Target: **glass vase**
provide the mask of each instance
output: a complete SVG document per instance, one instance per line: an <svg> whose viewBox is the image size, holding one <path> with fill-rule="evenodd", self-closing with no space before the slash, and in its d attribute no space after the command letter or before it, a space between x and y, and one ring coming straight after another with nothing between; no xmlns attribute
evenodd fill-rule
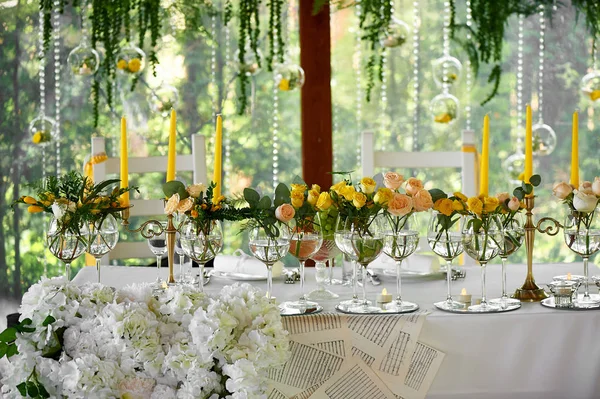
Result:
<svg viewBox="0 0 600 399"><path fill-rule="evenodd" d="M117 221L111 214L109 214L91 224L87 251L95 258L97 273L97 280L99 284L101 281L101 258L112 250L117 244L119 237L119 229Z"/></svg>
<svg viewBox="0 0 600 399"><path fill-rule="evenodd" d="M524 218L522 214L517 213L510 215L511 214L500 216L506 218L502 221L504 238L499 249L498 255L501 259L502 265L501 273L502 273L501 287L502 293L500 298L495 298L488 301L492 304L501 306L503 308L520 304L520 300L514 298L510 298L507 293L506 280L506 269L508 256L509 256L518 250L522 245L525 237L524 222Z"/></svg>
<svg viewBox="0 0 600 399"><path fill-rule="evenodd" d="M87 242L89 235L89 228L83 222L75 226L65 223L62 219L58 219L53 217L50 223L46 236L46 242L51 253L65 264L65 276L70 282L71 276L71 263L82 254L84 253L87 247Z"/></svg>
<svg viewBox="0 0 600 399"><path fill-rule="evenodd" d="M185 254L199 264L199 272L196 278L199 290L204 292L204 268L206 263L214 258L221 250L223 246L223 235L220 222L213 220L202 223L197 223L189 219L183 226L181 230L181 245Z"/></svg>
<svg viewBox="0 0 600 399"><path fill-rule="evenodd" d="M272 268L274 264L288 253L290 242L289 237L282 234L281 229L267 232L263 227L256 227L249 232L249 247L250 251L254 257L264 263L267 268L267 285L266 296L270 301L272 297Z"/></svg>

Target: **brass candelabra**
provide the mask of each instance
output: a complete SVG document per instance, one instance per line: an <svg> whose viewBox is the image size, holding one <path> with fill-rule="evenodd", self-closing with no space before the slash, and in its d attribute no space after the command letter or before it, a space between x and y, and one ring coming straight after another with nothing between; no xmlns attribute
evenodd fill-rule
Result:
<svg viewBox="0 0 600 399"><path fill-rule="evenodd" d="M524 198L526 209L526 222L524 227L525 233L525 240L527 255L527 275L524 284L516 290L512 297L518 299L523 302L535 302L540 301L548 297L544 289L537 286L533 274L533 252L535 236L536 231L551 236L555 236L563 226L555 219L548 217L541 218L535 225L532 212L535 202L533 196ZM551 223L545 228L541 227L546 223Z"/></svg>

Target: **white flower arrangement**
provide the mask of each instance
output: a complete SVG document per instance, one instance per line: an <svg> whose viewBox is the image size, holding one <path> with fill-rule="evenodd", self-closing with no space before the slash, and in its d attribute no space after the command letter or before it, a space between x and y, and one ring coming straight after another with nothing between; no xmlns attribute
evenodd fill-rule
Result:
<svg viewBox="0 0 600 399"><path fill-rule="evenodd" d="M266 299L263 292L247 284L237 284L223 288L218 296L210 297L190 287L178 286L153 295L151 286L144 284L131 285L117 291L97 283L78 286L61 278L43 279L24 295L20 311L22 315L20 324L0 333L0 372L2 376L0 396L4 398L19 398L26 396L43 398L54 397L84 398L99 397L134 398L265 398L266 377L268 368L281 366L289 356L287 333L283 328L277 307Z"/></svg>

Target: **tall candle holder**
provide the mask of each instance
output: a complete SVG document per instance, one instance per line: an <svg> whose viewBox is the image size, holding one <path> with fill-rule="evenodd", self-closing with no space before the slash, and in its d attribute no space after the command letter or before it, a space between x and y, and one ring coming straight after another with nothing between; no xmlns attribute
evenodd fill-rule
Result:
<svg viewBox="0 0 600 399"><path fill-rule="evenodd" d="M172 213L167 215L167 225L165 229L160 221L152 219L145 222L139 227L136 229L129 229L129 221L130 211L128 207L122 211L122 225L128 232L135 233L140 233L144 238L149 239L155 236L159 236L164 232L166 236L168 265L169 273L167 281L167 285L174 285L176 282L174 276L174 259L176 235L178 229L174 226Z"/></svg>
<svg viewBox="0 0 600 399"><path fill-rule="evenodd" d="M524 199L526 210L526 222L524 227L525 233L525 242L527 254L527 275L524 284L516 290L512 297L518 299L523 302L538 302L548 297L544 289L537 286L533 274L533 252L535 236L536 231L553 236L557 235L562 225L558 221L550 217L545 217L540 219L537 224L534 224L532 211L535 203L533 195ZM542 228L543 224L547 222L551 224L545 228Z"/></svg>

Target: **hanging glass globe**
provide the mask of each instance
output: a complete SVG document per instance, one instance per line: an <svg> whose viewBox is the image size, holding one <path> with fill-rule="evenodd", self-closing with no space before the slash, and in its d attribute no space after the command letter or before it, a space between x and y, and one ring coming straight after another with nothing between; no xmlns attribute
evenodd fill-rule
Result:
<svg viewBox="0 0 600 399"><path fill-rule="evenodd" d="M150 108L153 112L161 114L164 117L168 116L171 110L171 109L175 108L178 102L179 98L178 90L174 87L168 84L162 83L153 93L149 99Z"/></svg>
<svg viewBox="0 0 600 399"><path fill-rule="evenodd" d="M74 76L89 76L94 74L99 69L100 58L98 52L89 46L82 43L76 47L69 53L67 62Z"/></svg>
<svg viewBox="0 0 600 399"><path fill-rule="evenodd" d="M29 133L31 136L31 140L33 144L44 147L52 143L56 138L56 131L55 126L56 124L54 120L44 115L40 115L32 120L29 125Z"/></svg>
<svg viewBox="0 0 600 399"><path fill-rule="evenodd" d="M388 48L392 48L401 47L408 39L410 33L410 29L408 25L400 19L392 18L389 25L380 41L382 46Z"/></svg>
<svg viewBox="0 0 600 399"><path fill-rule="evenodd" d="M138 47L131 44L126 44L120 51L116 58L117 62L116 68L118 72L124 75L136 75L140 74L143 70L145 65L145 58L146 56L143 50Z"/></svg>
<svg viewBox="0 0 600 399"><path fill-rule="evenodd" d="M261 51L257 49L258 58L252 49L248 46L245 50L243 63L239 63L239 48L236 52L233 59L233 65L234 69L247 76L253 76L259 73L261 69L259 65L259 61L263 59Z"/></svg>
<svg viewBox="0 0 600 399"><path fill-rule="evenodd" d="M590 99L594 102L600 100L600 71L594 70L583 77L581 81L580 88L582 93L585 97Z"/></svg>
<svg viewBox="0 0 600 399"><path fill-rule="evenodd" d="M462 70L462 65L460 61L456 58L451 56L444 56L437 59L432 62L433 72L433 76L436 83L438 85L441 87L445 82L451 86L459 81L461 76Z"/></svg>
<svg viewBox="0 0 600 399"><path fill-rule="evenodd" d="M550 155L554 150L556 146L557 140L556 134L554 130L548 125L543 123L537 123L532 127L533 151L533 155L539 155L543 156Z"/></svg>
<svg viewBox="0 0 600 399"><path fill-rule="evenodd" d="M293 64L280 64L275 67L274 75L275 77L275 81L280 91L289 91L299 89L304 85L305 79L305 74L303 69L299 65Z"/></svg>
<svg viewBox="0 0 600 399"><path fill-rule="evenodd" d="M510 184L515 185L520 185L522 181L523 177L525 162L525 155L522 153L514 153L505 159L503 163L503 169L508 173L508 177Z"/></svg>
<svg viewBox="0 0 600 399"><path fill-rule="evenodd" d="M458 117L458 113L459 103L458 99L452 95L447 93L442 93L433 98L430 104L430 110L433 116L434 122L441 124L451 124L455 122Z"/></svg>

